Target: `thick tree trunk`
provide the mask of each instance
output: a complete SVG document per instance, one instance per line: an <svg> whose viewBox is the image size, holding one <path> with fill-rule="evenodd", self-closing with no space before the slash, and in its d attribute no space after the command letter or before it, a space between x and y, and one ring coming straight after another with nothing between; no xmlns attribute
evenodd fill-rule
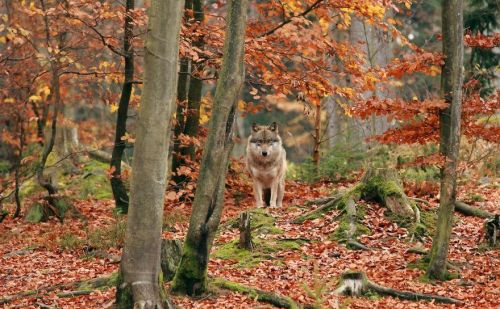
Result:
<svg viewBox="0 0 500 309"><path fill-rule="evenodd" d="M205 145L189 227L179 268L174 279L173 290L182 293L193 295L198 295L206 291L207 285L207 274L208 254L220 221L228 160L233 143L232 138L236 106L239 98L244 79L244 46L247 10L248 0L229 0L228 4L227 25L224 47L224 53L220 76L217 85L212 114L209 125L209 134Z"/></svg>
<svg viewBox="0 0 500 309"><path fill-rule="evenodd" d="M117 304L119 308L130 308L135 305L141 308L159 308L165 302L162 283L160 282L160 261L161 235L164 194L167 182L167 154L170 138L171 118L175 108L177 81L177 70L179 46L180 25L182 13L183 1L171 0L153 0L149 12L149 22L145 46L144 75L144 87L135 143L131 185L131 192L125 243L121 265L121 279L117 287Z"/></svg>
<svg viewBox="0 0 500 309"><path fill-rule="evenodd" d="M129 201L127 190L121 177L121 164L124 151L126 147L126 141L122 140L126 132L126 126L128 115L128 109L133 86L134 72L134 50L131 41L133 37L133 20L131 12L135 7L135 0L126 0L124 27L124 59L125 63L124 74L124 80L117 113L116 127L114 145L111 158L110 166L113 171L110 181L115 202L115 206L119 213L127 213L128 209Z"/></svg>
<svg viewBox="0 0 500 309"><path fill-rule="evenodd" d="M440 151L446 160L441 171L440 205L438 215L437 228L430 254L430 261L427 273L430 278L443 280L447 278L446 265L449 243L451 235L453 215L456 196L456 170L459 152L461 108L463 76L463 0L444 0L442 6L443 51L445 58L445 62L442 72L442 81L441 89L443 97L449 106L440 112Z"/></svg>

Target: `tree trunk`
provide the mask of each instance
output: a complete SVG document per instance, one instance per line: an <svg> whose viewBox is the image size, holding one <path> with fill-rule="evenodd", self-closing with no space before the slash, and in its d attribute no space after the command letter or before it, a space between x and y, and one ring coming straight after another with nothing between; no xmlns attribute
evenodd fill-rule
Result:
<svg viewBox="0 0 500 309"><path fill-rule="evenodd" d="M190 145L187 147L180 147L180 142L176 139L181 133L187 136L194 137L198 135L199 129L200 108L202 95L203 83L202 79L195 76L197 71L199 72L203 71L203 66L200 64L196 65L193 63L185 68L187 72L189 66L190 75L186 74L189 78L189 85L187 95L187 103L186 114L182 113L179 116L179 107L177 115L181 122L181 127L177 128L175 144L176 148L173 159L173 171L185 163L184 157L189 156L193 161L195 158L195 152L196 150L194 145ZM204 20L203 5L204 5L203 0L190 1L191 5L190 8L193 9L195 22L202 24ZM186 180L186 175L174 175L173 180L178 184L180 184ZM192 44L202 50L204 45L203 38L199 38ZM186 100L186 85L183 90L184 94L182 98L182 102ZM183 104L181 112L183 111L185 106ZM181 101L181 97L179 93L178 98Z"/></svg>
<svg viewBox="0 0 500 309"><path fill-rule="evenodd" d="M252 251L253 249L253 245L251 233L251 217L249 212L245 211L240 214L239 222L239 226L238 227L240 232L239 247L248 250Z"/></svg>
<svg viewBox="0 0 500 309"><path fill-rule="evenodd" d="M200 108L202 95L203 83L202 79L195 76L195 71L199 72L203 72L203 65L199 64L196 66L192 64L191 67L191 76L188 95L188 103L186 119L184 129L184 134L188 136L194 137L198 135L200 114ZM203 0L193 0L193 8L195 21L201 25L204 21L204 14L203 10L204 2ZM193 160L195 157L195 145L190 145L190 146L181 150L181 154L184 156L189 155ZM199 37L193 44L196 48L203 49L204 43L203 38Z"/></svg>
<svg viewBox="0 0 500 309"><path fill-rule="evenodd" d="M128 209L129 199L125 185L121 177L121 164L124 151L126 147L126 141L122 140L126 132L126 126L128 115L128 108L132 91L134 75L134 50L131 41L133 37L133 20L131 13L135 6L134 0L126 0L124 27L124 59L125 63L124 74L124 80L120 99L117 114L115 137L110 166L113 171L110 181L115 202L115 206L119 213L127 213Z"/></svg>
<svg viewBox="0 0 500 309"><path fill-rule="evenodd" d="M317 106L316 104L315 120L315 124L314 143L312 159L316 169L316 173L319 175L320 154L321 138L321 102L319 102Z"/></svg>
<svg viewBox="0 0 500 309"><path fill-rule="evenodd" d="M169 0L154 0L151 4L145 48L144 67L144 86L136 138L132 173L130 202L125 243L121 265L121 275L117 287L117 304L119 308L130 308L135 305L141 308L161 308L166 301L160 274L160 258L162 219L164 196L167 180L167 154L170 138L172 113L175 109L180 28L183 1Z"/></svg>
<svg viewBox="0 0 500 309"><path fill-rule="evenodd" d="M209 134L204 149L200 173L189 226L180 265L173 282L173 290L177 292L198 295L206 291L207 285L207 274L208 254L220 220L223 203L226 174L230 152L233 144L232 137L236 108L244 79L244 46L247 10L248 0L229 0L228 4L227 25L224 47L223 61L214 99L213 110L209 125Z"/></svg>
<svg viewBox="0 0 500 309"><path fill-rule="evenodd" d="M449 243L451 235L453 214L456 196L456 170L459 152L461 108L463 76L463 0L443 0L442 10L443 53L445 57L445 62L442 72L441 89L442 95L449 106L440 111L440 151L446 160L441 170L440 205L438 215L437 228L430 254L430 261L427 274L430 278L442 280L446 279L446 265Z"/></svg>
<svg viewBox="0 0 500 309"><path fill-rule="evenodd" d="M172 157L172 172L176 172L177 170L184 162L181 152L181 143L179 137L183 132L186 120L185 109L186 109L187 97L190 81L190 60L187 56L180 59L180 70L178 74L177 98L176 115L176 119L174 129L174 136L173 141L174 141ZM189 26L190 15L187 10L193 10L193 0L186 0L184 8L184 23ZM183 181L184 177L173 174L172 179L175 183L179 184Z"/></svg>

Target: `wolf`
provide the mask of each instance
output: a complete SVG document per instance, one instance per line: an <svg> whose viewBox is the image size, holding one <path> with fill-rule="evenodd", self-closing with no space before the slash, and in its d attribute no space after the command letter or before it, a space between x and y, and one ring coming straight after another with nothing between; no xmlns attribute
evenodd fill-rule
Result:
<svg viewBox="0 0 500 309"><path fill-rule="evenodd" d="M285 179L287 167L286 156L286 152L283 147L276 122L271 123L273 124L261 126L253 122L251 135L249 136L246 149L246 168L253 180L254 195L256 202L256 207L263 207L263 196L267 207L282 207L282 202L285 190Z"/></svg>

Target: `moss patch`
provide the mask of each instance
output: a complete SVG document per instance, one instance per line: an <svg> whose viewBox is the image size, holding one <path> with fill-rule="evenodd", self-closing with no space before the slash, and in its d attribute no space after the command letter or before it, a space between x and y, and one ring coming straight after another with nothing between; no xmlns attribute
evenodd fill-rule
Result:
<svg viewBox="0 0 500 309"><path fill-rule="evenodd" d="M266 209L260 208L250 210L249 211L251 218L251 226L253 242L255 247L253 251L249 251L238 247L239 240L234 240L222 245L216 247L213 256L220 259L228 259L237 261L237 266L243 268L253 267L262 261L275 258L271 254L285 250L298 250L304 241L298 240L288 240L270 239L259 236L264 235L279 235L284 234L282 230L275 226L275 219L272 215L268 213ZM239 217L232 219L225 224L226 228L237 229Z"/></svg>
<svg viewBox="0 0 500 309"><path fill-rule="evenodd" d="M107 164L93 160L89 160L84 164L83 169L84 174L78 179L73 181L71 186L79 189L80 194L79 194L82 199L92 197L99 200L102 199L108 199L112 198L112 191L109 179L105 171L110 167Z"/></svg>
<svg viewBox="0 0 500 309"><path fill-rule="evenodd" d="M239 240L234 240L217 248L213 255L215 258L229 260L233 260L237 261L237 267L246 268L250 268L256 265L265 260L275 259L272 255L274 253L285 250L299 250L303 241L295 240L275 240L254 238L253 242L254 244L254 251L238 248Z"/></svg>

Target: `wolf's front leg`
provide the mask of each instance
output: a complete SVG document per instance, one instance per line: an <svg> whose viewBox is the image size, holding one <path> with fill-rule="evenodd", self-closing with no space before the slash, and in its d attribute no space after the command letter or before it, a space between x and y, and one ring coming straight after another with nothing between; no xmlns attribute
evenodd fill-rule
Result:
<svg viewBox="0 0 500 309"><path fill-rule="evenodd" d="M285 182L283 178L279 183L278 185L277 194L277 207L282 207L282 201L284 196L285 188Z"/></svg>
<svg viewBox="0 0 500 309"><path fill-rule="evenodd" d="M280 182L276 181L271 184L271 191L270 202L270 206L271 208L275 208L277 206L278 188L279 183Z"/></svg>
<svg viewBox="0 0 500 309"><path fill-rule="evenodd" d="M262 208L263 206L263 201L262 196L263 190L262 186L259 181L254 180L253 185L255 201L256 201L256 207L258 208Z"/></svg>

